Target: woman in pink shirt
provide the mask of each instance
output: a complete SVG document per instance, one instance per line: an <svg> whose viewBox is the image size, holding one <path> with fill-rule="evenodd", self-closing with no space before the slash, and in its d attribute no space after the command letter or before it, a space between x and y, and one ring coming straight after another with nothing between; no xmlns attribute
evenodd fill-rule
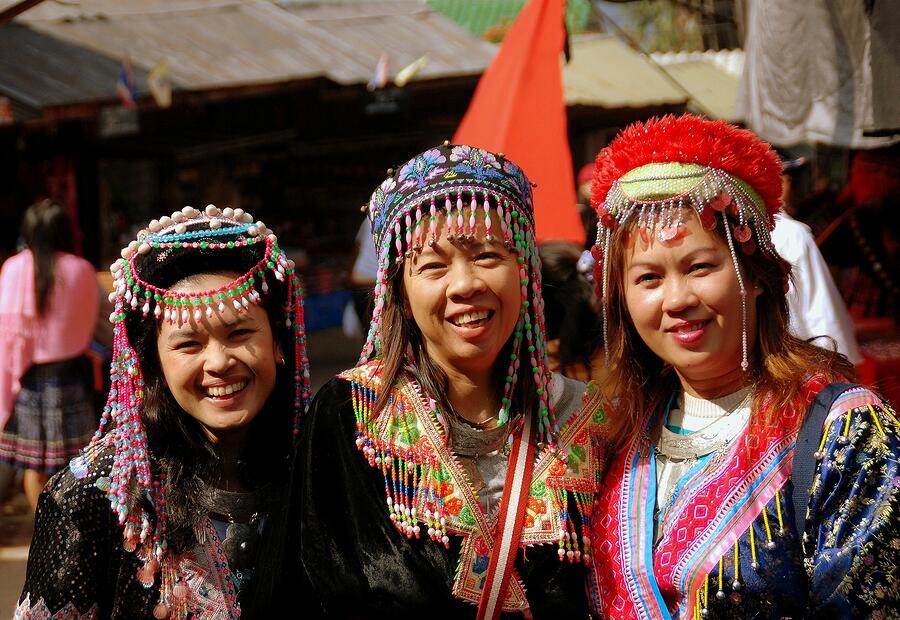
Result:
<svg viewBox="0 0 900 620"><path fill-rule="evenodd" d="M0 430L0 460L25 470L24 481L26 495L33 509L49 475L62 468L91 438L97 420L86 379L86 361L83 355L91 342L99 305L99 292L93 265L73 254L74 236L70 219L64 207L50 200L44 200L30 207L23 218L22 236L27 248L7 260L0 272Z"/></svg>

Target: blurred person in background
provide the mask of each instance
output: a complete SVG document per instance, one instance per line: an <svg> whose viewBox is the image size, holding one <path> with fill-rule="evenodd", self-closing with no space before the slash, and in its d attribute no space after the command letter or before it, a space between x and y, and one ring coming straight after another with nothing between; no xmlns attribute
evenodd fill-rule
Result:
<svg viewBox="0 0 900 620"><path fill-rule="evenodd" d="M806 164L805 158L792 159L782 155L783 170L782 181L782 202L783 210L775 214L775 227L771 234L771 240L779 254L791 264L791 279L787 296L790 313L790 329L800 339L816 341L819 346L835 349L846 357L855 365L860 364L863 359L856 337L854 324L810 229L806 224L794 219L795 191L794 180Z"/></svg>
<svg viewBox="0 0 900 620"><path fill-rule="evenodd" d="M594 166L593 161L580 167L577 177L577 186L578 208L579 212L585 232L585 239L584 250L589 251L594 244L595 240L598 222L596 212L591 206L591 185Z"/></svg>
<svg viewBox="0 0 900 620"><path fill-rule="evenodd" d="M6 422L0 437L0 459L25 470L23 479L26 496L33 510L49 476L64 467L90 440L97 421L90 381L90 364L84 356L92 340L99 304L99 291L93 266L73 253L75 235L70 217L65 208L57 202L45 200L30 206L25 212L21 232L26 248L6 261L0 273L0 427Z"/></svg>
<svg viewBox="0 0 900 620"><path fill-rule="evenodd" d="M588 278L592 268L592 262L586 262L581 249L573 243L561 242L547 242L539 245L547 339L548 362L550 370L581 381L599 380L603 377L602 334L600 315L592 285Z"/></svg>
<svg viewBox="0 0 900 620"><path fill-rule="evenodd" d="M353 307L358 319L360 326L366 326L370 323L372 312L372 297L378 271L378 262L372 238L371 224L366 217L360 226L355 239L348 284L351 290Z"/></svg>

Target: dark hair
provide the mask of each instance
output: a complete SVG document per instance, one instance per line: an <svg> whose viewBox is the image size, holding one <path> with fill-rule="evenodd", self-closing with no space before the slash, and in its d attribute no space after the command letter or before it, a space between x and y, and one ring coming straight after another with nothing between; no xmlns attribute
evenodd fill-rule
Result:
<svg viewBox="0 0 900 620"><path fill-rule="evenodd" d="M25 212L21 228L21 235L25 244L32 253L34 260L34 283L38 314L43 316L47 306L54 279L55 252L66 252L70 253L74 251L74 231L71 219L65 208L58 202L47 199L31 205Z"/></svg>
<svg viewBox="0 0 900 620"><path fill-rule="evenodd" d="M829 380L855 377L853 365L841 354L827 350L793 336L789 331L789 313L785 287L791 267L782 257L758 250L748 255L737 248L738 261L747 284L753 283L761 287L762 292L756 299L756 333L751 335L754 343L750 355L750 375L755 383L751 424L779 425L778 415L786 408L802 406L802 388L808 378L821 372ZM619 227L613 234L608 259L608 359L616 361L609 367L610 391L617 396L612 408L615 415L610 416L610 441L619 445L641 430L640 421L645 411L659 411L673 392L679 388L677 377L673 369L649 349L638 334L628 313L624 293L625 237L633 231L635 223ZM718 217L714 235L726 241L722 222ZM686 218L697 217L692 208L686 207Z"/></svg>
<svg viewBox="0 0 900 620"><path fill-rule="evenodd" d="M158 322L151 317L143 317L137 312L129 312L126 319L127 334L137 353L145 383L142 419L146 432L151 462L166 479L169 540L176 550L186 550L194 545L205 522L206 510L197 502L203 481L215 484L221 471L218 457L198 421L183 412L167 386L157 351ZM293 333L285 324L286 286L274 278L266 276L270 291L262 295L261 304L267 315L273 335L285 354L285 363L277 367L275 387L263 408L250 424L246 445L241 456L239 473L248 485L257 486L264 482L285 483L288 473L288 460L292 444L294 355ZM140 258L137 268L143 280L156 286L168 288L183 280L203 274L244 274L260 260L265 249L264 243L226 250L196 249L154 250Z"/></svg>
<svg viewBox="0 0 900 620"><path fill-rule="evenodd" d="M539 246L542 269L542 282L546 336L548 340L560 339L558 353L560 372L568 376L567 370L580 363L590 371L593 357L602 342L602 325L593 289L587 278L577 269L582 252L577 245L565 242L547 242Z"/></svg>

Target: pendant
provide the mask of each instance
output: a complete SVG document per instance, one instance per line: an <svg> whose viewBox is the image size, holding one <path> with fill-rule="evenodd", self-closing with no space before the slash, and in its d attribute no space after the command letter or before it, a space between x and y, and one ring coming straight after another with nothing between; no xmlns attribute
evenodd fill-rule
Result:
<svg viewBox="0 0 900 620"><path fill-rule="evenodd" d="M252 566L256 557L260 537L257 519L253 519L247 523L228 523L223 547L230 566L237 568Z"/></svg>

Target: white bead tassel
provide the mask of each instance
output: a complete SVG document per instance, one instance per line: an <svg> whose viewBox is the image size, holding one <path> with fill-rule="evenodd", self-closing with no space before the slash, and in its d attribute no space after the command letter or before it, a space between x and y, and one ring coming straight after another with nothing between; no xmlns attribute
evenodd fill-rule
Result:
<svg viewBox="0 0 900 620"><path fill-rule="evenodd" d="M606 368L611 368L609 351L608 328L608 292L609 270L609 254L612 234L610 230L604 229L602 234L604 238L603 249L603 263L601 289L602 327L602 332L604 352L604 363ZM600 234L599 229L601 225L598 221L598 238Z"/></svg>
<svg viewBox="0 0 900 620"><path fill-rule="evenodd" d="M739 286L741 299L741 326L742 356L741 369L746 372L749 368L748 353L747 306L747 293L736 252L729 224L723 210L722 217L727 241Z"/></svg>
<svg viewBox="0 0 900 620"><path fill-rule="evenodd" d="M446 219L446 238L449 242L453 239L452 232L452 204L449 192L445 200L445 205L444 205L446 212L445 221Z"/></svg>

